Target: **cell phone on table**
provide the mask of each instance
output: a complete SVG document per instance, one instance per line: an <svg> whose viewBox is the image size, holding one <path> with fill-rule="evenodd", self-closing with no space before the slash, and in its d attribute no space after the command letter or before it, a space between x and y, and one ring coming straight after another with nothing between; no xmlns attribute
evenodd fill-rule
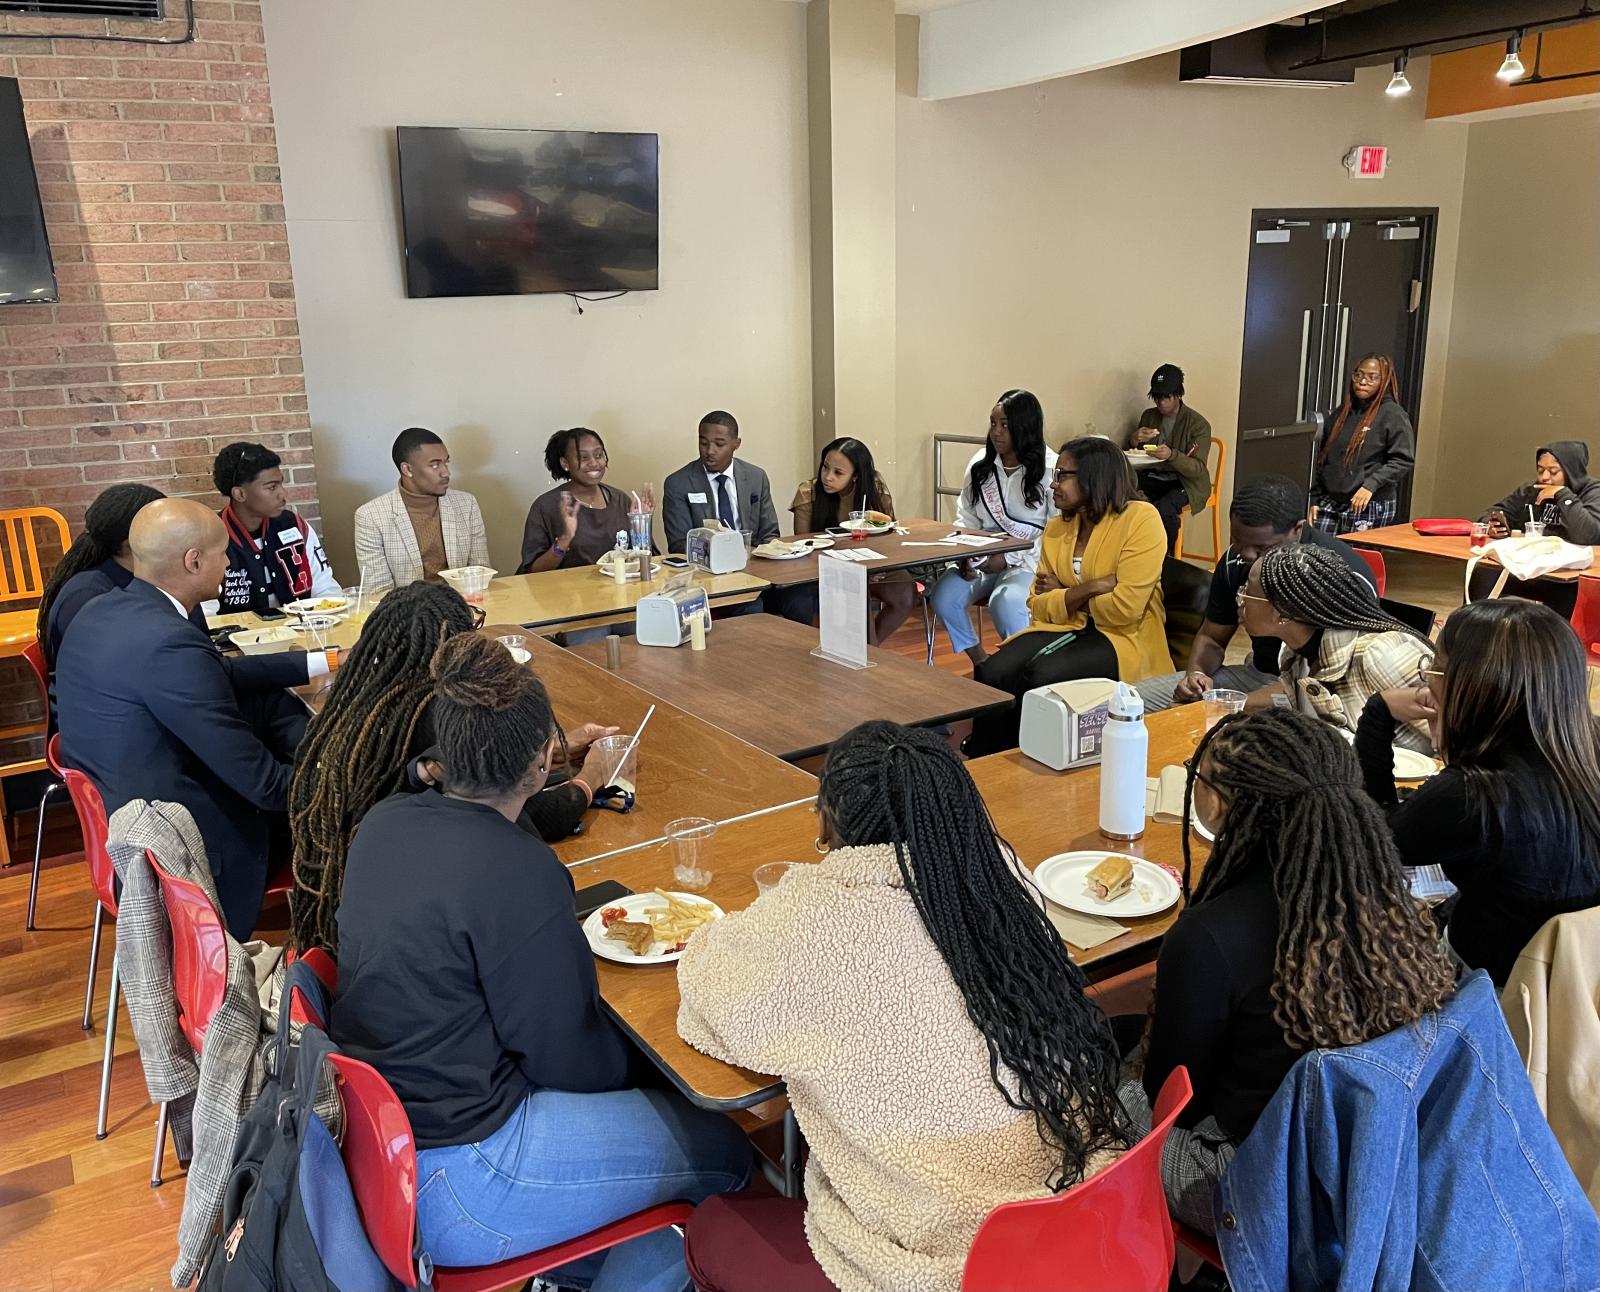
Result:
<svg viewBox="0 0 1600 1292"><path fill-rule="evenodd" d="M265 621L276 621L285 619L288 617L285 611L268 607L256 612L257 617Z"/></svg>
<svg viewBox="0 0 1600 1292"><path fill-rule="evenodd" d="M660 558L660 563L668 567L677 569L688 568L690 563L686 557L677 555L665 555Z"/></svg>
<svg viewBox="0 0 1600 1292"><path fill-rule="evenodd" d="M616 881L604 881L576 890L574 897L575 915L580 922L596 911L625 897L631 895L634 891Z"/></svg>

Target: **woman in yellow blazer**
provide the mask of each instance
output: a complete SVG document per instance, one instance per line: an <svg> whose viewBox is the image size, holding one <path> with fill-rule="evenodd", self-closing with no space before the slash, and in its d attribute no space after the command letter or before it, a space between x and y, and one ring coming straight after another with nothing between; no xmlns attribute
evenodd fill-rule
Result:
<svg viewBox="0 0 1600 1292"><path fill-rule="evenodd" d="M1160 516L1154 506L1137 498L1132 471L1116 444L1100 437L1080 437L1061 447L1051 493L1060 514L1046 525L1029 607L1033 621L975 670L975 679L1020 697L1013 709L980 717L967 744L973 757L1016 745L1022 694L1039 686L1077 678L1104 677L1134 682L1171 669L1160 583L1166 544Z"/></svg>

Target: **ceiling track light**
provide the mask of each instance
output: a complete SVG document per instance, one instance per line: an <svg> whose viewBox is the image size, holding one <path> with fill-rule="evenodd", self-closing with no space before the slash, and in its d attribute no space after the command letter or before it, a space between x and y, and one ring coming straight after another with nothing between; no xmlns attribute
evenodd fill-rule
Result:
<svg viewBox="0 0 1600 1292"><path fill-rule="evenodd" d="M1409 49L1403 51L1395 60L1393 66L1393 75L1386 88L1385 92L1388 96L1398 97L1411 93L1412 87L1406 75L1406 69L1409 59Z"/></svg>
<svg viewBox="0 0 1600 1292"><path fill-rule="evenodd" d="M1497 78L1504 82L1514 82L1523 78L1526 70L1520 58L1520 50L1524 32L1519 28L1506 42L1506 55L1496 74Z"/></svg>

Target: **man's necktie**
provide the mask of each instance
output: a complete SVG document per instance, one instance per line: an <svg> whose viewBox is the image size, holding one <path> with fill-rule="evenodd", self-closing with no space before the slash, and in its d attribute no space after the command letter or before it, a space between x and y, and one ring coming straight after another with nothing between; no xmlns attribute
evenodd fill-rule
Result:
<svg viewBox="0 0 1600 1292"><path fill-rule="evenodd" d="M732 502L729 490L728 477L726 473L720 473L716 476L717 488L717 500L718 518L726 528L735 528L735 523Z"/></svg>

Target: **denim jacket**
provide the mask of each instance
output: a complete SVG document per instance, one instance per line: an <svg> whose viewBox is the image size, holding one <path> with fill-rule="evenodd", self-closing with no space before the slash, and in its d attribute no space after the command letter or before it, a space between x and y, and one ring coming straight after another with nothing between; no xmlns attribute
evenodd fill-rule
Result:
<svg viewBox="0 0 1600 1292"><path fill-rule="evenodd" d="M1479 969L1439 1012L1361 1046L1310 1052L1297 1063L1236 1155L1217 1189L1218 1238L1230 1283L1237 1292L1281 1292L1285 1289L1423 1289L1432 1292L1550 1291L1600 1288L1600 1222L1568 1166L1542 1114L1506 1027L1489 976Z"/></svg>

